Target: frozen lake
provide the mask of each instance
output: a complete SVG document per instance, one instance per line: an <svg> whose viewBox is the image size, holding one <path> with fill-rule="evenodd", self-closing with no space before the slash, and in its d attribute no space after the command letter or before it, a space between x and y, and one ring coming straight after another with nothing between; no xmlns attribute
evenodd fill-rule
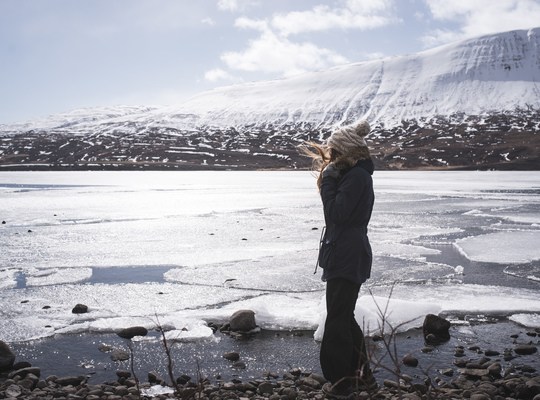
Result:
<svg viewBox="0 0 540 400"><path fill-rule="evenodd" d="M319 324L324 320L324 285L313 272L323 217L314 177L308 172L0 172L0 339L11 343L65 333L108 332L138 324L153 328L156 314L171 329L169 336L181 340L213 339L213 334L206 321L224 322L237 309L253 309L261 328L284 330L316 330L315 337L320 338ZM373 277L363 286L356 313L359 321L373 331L378 325L377 304L385 306L390 289L389 320L394 325L411 320L403 329L421 325L425 313L443 313L455 321L501 315L529 327L540 327L540 174L536 172L376 172L374 176L376 202L369 233L374 253ZM90 306L88 314L74 315L71 311L77 302Z"/></svg>

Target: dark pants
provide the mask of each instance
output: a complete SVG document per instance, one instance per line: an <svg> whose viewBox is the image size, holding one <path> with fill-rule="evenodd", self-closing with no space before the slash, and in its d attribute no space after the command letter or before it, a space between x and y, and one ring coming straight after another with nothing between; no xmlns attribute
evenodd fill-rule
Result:
<svg viewBox="0 0 540 400"><path fill-rule="evenodd" d="M326 297L327 315L324 333L320 351L320 363L324 377L334 385L346 377L353 377L370 373L369 363L363 333L355 319L354 314L355 307L361 285L352 282L341 278L328 280L326 288Z"/></svg>

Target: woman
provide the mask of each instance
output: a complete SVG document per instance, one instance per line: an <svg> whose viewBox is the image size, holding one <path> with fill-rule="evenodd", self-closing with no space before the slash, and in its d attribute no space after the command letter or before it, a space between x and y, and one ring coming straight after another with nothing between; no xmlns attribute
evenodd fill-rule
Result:
<svg viewBox="0 0 540 400"><path fill-rule="evenodd" d="M317 182L322 200L326 227L319 252L319 264L323 269L322 280L327 282L326 291L327 314L323 338L320 351L320 361L323 374L329 382L322 388L327 396L333 398L346 398L356 391L376 388L376 382L372 375L366 350L363 333L353 314L361 285L370 277L372 254L367 234L367 227L371 216L374 200L372 177L374 166L364 138L370 131L369 125L365 120L357 124L343 127L334 131L324 146L311 144L317 152L311 153L320 172Z"/></svg>

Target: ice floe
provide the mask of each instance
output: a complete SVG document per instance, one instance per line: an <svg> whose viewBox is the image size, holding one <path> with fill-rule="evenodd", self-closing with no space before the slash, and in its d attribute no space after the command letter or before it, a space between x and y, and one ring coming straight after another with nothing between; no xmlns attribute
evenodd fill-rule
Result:
<svg viewBox="0 0 540 400"><path fill-rule="evenodd" d="M455 245L463 255L473 261L486 262L504 264L512 264L525 263L540 259L540 253L538 247L538 243L540 243L540 230L534 230L532 231L504 231L470 237L456 241Z"/></svg>

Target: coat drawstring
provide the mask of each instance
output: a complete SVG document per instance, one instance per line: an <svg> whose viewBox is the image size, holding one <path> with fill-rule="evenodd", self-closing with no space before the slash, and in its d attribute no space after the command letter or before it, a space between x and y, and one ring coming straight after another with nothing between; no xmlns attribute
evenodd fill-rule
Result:
<svg viewBox="0 0 540 400"><path fill-rule="evenodd" d="M317 259L315 269L313 274L316 274L319 263L319 256L321 248L323 243L326 227L325 225L322 229L319 244L319 252L317 256Z"/></svg>

